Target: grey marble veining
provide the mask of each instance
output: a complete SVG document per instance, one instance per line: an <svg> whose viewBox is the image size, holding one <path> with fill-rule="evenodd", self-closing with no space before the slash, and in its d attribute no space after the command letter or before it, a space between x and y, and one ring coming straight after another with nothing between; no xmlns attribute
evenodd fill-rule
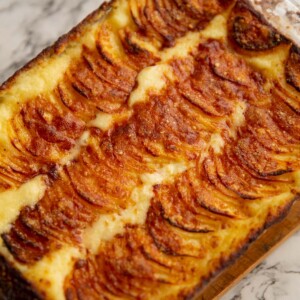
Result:
<svg viewBox="0 0 300 300"><path fill-rule="evenodd" d="M286 242L255 269L247 276L235 287L228 293L224 296L222 300L300 300L300 236L299 232Z"/></svg>
<svg viewBox="0 0 300 300"><path fill-rule="evenodd" d="M81 20L89 13L98 7L104 1L94 0L0 0L0 35L1 39L0 46L0 82L4 81L29 60L36 56L41 50L50 45L61 35L65 33Z"/></svg>
<svg viewBox="0 0 300 300"><path fill-rule="evenodd" d="M100 0L0 0L0 82L4 81L29 60L34 57L44 48L50 45L61 35L65 33L81 20L85 16L99 6L103 2ZM300 232L292 237L273 254L269 257L235 287L224 296L222 300L296 300L300 299Z"/></svg>

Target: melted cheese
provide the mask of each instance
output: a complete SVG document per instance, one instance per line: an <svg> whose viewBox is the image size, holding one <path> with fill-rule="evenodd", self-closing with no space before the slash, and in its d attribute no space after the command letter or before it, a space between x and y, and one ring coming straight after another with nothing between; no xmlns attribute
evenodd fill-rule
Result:
<svg viewBox="0 0 300 300"><path fill-rule="evenodd" d="M95 127L100 129L104 131L108 131L109 129L113 127L113 125L119 122L123 121L127 119L132 115L132 111L130 110L123 113L111 114L110 114L102 112L98 113L95 119L89 122L88 125L90 127Z"/></svg>
<svg viewBox="0 0 300 300"><path fill-rule="evenodd" d="M239 102L241 103L238 103L232 115L234 129L236 130L240 127L245 123L245 114L244 116L247 107L245 103L243 102Z"/></svg>
<svg viewBox="0 0 300 300"><path fill-rule="evenodd" d="M108 130L112 125L114 120L113 115L100 112L101 113L98 113L95 119L88 123L90 124L87 124L91 127L96 127L102 130Z"/></svg>
<svg viewBox="0 0 300 300"><path fill-rule="evenodd" d="M225 144L225 143L221 135L222 134L216 133L212 135L211 140L210 142L211 146L216 154L220 154L221 153L223 148Z"/></svg>
<svg viewBox="0 0 300 300"><path fill-rule="evenodd" d="M114 7L113 11L109 17L107 19L108 22L113 25L115 29L123 28L131 24L132 23L130 10L128 1L126 0L123 0L119 1L117 6Z"/></svg>
<svg viewBox="0 0 300 300"><path fill-rule="evenodd" d="M245 124L245 114L247 107L246 103L244 102L239 102L236 106L233 113L232 114L232 125L229 130L230 130L230 133L233 138L236 138L238 129Z"/></svg>
<svg viewBox="0 0 300 300"><path fill-rule="evenodd" d="M175 47L165 49L161 54L160 52L160 56L163 61L167 61L169 60L174 59L174 57L180 58L184 58L186 57L196 48L200 41L201 35L201 33L197 32L189 32L183 37L177 40L176 45Z"/></svg>
<svg viewBox="0 0 300 300"><path fill-rule="evenodd" d="M70 273L73 267L75 262L78 258L82 257L82 254L79 249L67 246L65 246L57 251L53 252L48 255L42 260L37 263L33 266L27 267L28 266L19 265L18 268L22 270L23 274L32 282L38 284L38 288L46 292L46 299L53 300L65 300L63 284L66 276Z"/></svg>
<svg viewBox="0 0 300 300"><path fill-rule="evenodd" d="M204 30L199 32L190 32L181 38L178 39L175 46L171 48L166 49L160 53L160 56L163 61L167 61L173 59L174 57L179 58L184 58L186 57L196 49L200 42L206 39L225 39L227 34L227 18L228 12L225 12L224 14L216 16Z"/></svg>
<svg viewBox="0 0 300 300"><path fill-rule="evenodd" d="M138 83L138 87L131 93L129 101L130 107L137 103L144 102L147 98L147 93L157 93L163 89L167 84L167 78L172 78L172 68L168 65L162 64L146 68L139 74L137 79Z"/></svg>
<svg viewBox="0 0 300 300"><path fill-rule="evenodd" d="M221 39L225 40L227 37L227 19L229 15L230 9L222 14L219 15L214 18L210 23L201 33L202 38L211 39Z"/></svg>
<svg viewBox="0 0 300 300"><path fill-rule="evenodd" d="M270 53L262 55L257 55L250 57L242 57L244 58L253 66L263 72L267 77L271 79L275 79L283 81L285 81L284 73L285 63L288 57L289 51L289 45L283 45L273 49Z"/></svg>
<svg viewBox="0 0 300 300"><path fill-rule="evenodd" d="M81 149L86 145L87 145L90 135L90 132L88 131L84 131L80 138L76 142L76 144L66 156L60 161L60 165L63 166L67 165L75 159L77 158L80 153Z"/></svg>
<svg viewBox="0 0 300 300"><path fill-rule="evenodd" d="M1 207L0 214L0 234L10 229L10 224L13 223L18 216L22 208L26 206L32 206L36 204L43 196L45 192L46 188L46 184L44 176L39 176L29 181L16 190L9 190L0 194Z"/></svg>

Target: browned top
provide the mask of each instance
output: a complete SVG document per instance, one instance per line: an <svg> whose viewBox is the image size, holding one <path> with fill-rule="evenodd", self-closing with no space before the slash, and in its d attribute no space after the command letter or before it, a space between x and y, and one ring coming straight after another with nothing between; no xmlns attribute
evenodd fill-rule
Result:
<svg viewBox="0 0 300 300"><path fill-rule="evenodd" d="M120 30L119 36L124 54L123 60L116 60L101 46L110 29L103 26L99 31L96 49L92 50L83 46L81 57L66 73L54 92L55 104L41 96L26 102L12 120L12 142L16 151L0 157L0 189L5 190L22 183L39 174L48 175L48 187L44 196L35 206L23 208L10 230L2 236L6 246L15 259L24 264L31 265L65 244L81 245L84 230L92 226L102 214L119 212L131 205L131 195L134 188L142 185L140 174L154 172L154 163L184 161L193 165L171 182L153 186L154 196L151 200L145 224L126 227L125 232L102 244L96 255L90 254L83 260L78 260L65 282L66 299L148 299L155 292L176 285L178 298L187 295L194 286L209 277L236 253L218 253L217 259L211 259L202 274L199 268L204 258L218 250L222 240L218 233L235 227L236 222L254 217L259 213L250 203L290 190L296 195L293 172L300 169L299 151L300 139L299 91L300 87L300 51L292 46L285 67L286 80L284 84L270 78L247 62L253 51L270 51L288 42L239 1L233 8L228 21L228 40L204 40L188 59L173 59L168 62L178 78L158 94L150 94L146 102L134 105L132 115L106 131L92 127L88 144L82 148L79 156L66 166L59 167L57 158L69 151L87 128L87 124L99 111L111 114L120 114L131 110L128 104L129 96L137 84L136 77L143 68L159 63L159 58L134 42L135 35L161 43L161 47L170 47L176 44L176 39L190 30L202 28L211 18L225 9L233 1L185 1L173 0L143 1L143 6L132 0L131 11L136 28ZM237 252L257 233L263 230L266 220L262 220L259 227L245 228L245 239L232 242L232 251ZM219 152L210 144L216 133L223 140L224 145ZM237 125L235 120L239 106L245 107L242 125ZM267 218L277 218L281 211L281 205L276 212L271 211Z"/></svg>

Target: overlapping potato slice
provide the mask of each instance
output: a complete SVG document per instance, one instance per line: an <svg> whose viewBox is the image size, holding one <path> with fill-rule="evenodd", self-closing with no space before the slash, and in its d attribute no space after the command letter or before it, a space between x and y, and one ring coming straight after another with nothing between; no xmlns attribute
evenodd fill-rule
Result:
<svg viewBox="0 0 300 300"><path fill-rule="evenodd" d="M291 193L295 184L293 172L299 168L299 140L297 128L299 121L299 115L295 107L297 100L293 94L274 83L271 89L266 84L267 80L242 60L235 57L222 45L214 40L201 45L195 57L194 70L189 78L177 84L176 89L168 89L164 94L164 105L168 105L171 97L174 106L170 109L155 110L153 122L144 127L146 141L155 131L156 143L165 140L156 130L158 124L165 134L169 131L178 135L184 126L174 127L175 123L170 119L172 127L163 120L169 120L168 111L172 117L172 109L176 109L176 119L182 114L187 117L186 124L189 124L191 115L204 143L201 149L207 149L202 155L188 156L194 166L176 177L173 182L163 183L154 187L154 195L151 201L145 224L126 228L124 233L107 242L102 242L96 256L89 255L82 269L75 267L71 278L66 281L66 295L70 295L71 299L80 299L80 293L95 295L99 292L110 299L121 298L154 297L164 295L173 295L164 284L180 286L193 282L192 275L201 263L217 266L222 259L227 260L231 256L224 253L224 257L209 261L210 253L222 247L222 239L226 237L226 249L237 246L238 233L235 238L232 233L238 228L253 227L262 212L255 210L265 201L278 200ZM86 275L81 279L87 272L87 265L94 271L101 273L95 287L90 286L91 292L81 287L92 280ZM242 119L232 121L233 116L237 117L233 111L242 103L246 104ZM143 125L148 118L140 107L140 115L139 124ZM156 107L159 98L154 96L146 106ZM175 151L181 150L185 147L181 143L176 145ZM112 257L120 257L117 264L112 263ZM266 214L266 218L273 218L271 212ZM218 146L214 143L218 140L224 141ZM166 155L165 150L155 155ZM158 117L163 110L165 118ZM99 260L101 268L108 271L99 271ZM192 144L193 149L197 149L197 144ZM217 131L220 138L214 137ZM201 274L208 274L203 269ZM224 109L220 115L220 107ZM229 111L223 108L230 107Z"/></svg>
<svg viewBox="0 0 300 300"><path fill-rule="evenodd" d="M300 139L299 94L297 90L297 51L292 47L283 76L291 86L279 79L271 78L248 59L252 51L259 51L262 61L265 54L283 42L283 38L240 1L229 11L220 16L228 30L228 37L216 40L190 32L200 30L215 16L229 7L232 1L130 0L121 3L126 15L120 15L117 6L113 7L110 14L95 33L95 44L85 43L80 50L80 55L51 92L23 103L20 111L12 118L10 134L13 138L13 151L0 159L0 189L6 190L40 174L45 174L46 192L35 205L25 206L2 238L11 258L20 269L39 269L42 275L47 260L56 255L60 259L59 249L72 249L78 253L70 258L69 272L59 283L59 297L70 300L91 299L182 299L225 264L272 221L276 220L293 201L298 190L296 173L300 167L299 153ZM179 38L187 35L195 44L188 53L183 54L166 48L176 47ZM153 75L159 77L153 85Z"/></svg>

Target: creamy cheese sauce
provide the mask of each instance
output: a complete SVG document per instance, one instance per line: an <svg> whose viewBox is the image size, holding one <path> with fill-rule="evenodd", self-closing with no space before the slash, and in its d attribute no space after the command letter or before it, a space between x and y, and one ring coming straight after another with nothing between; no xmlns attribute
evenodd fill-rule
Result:
<svg viewBox="0 0 300 300"><path fill-rule="evenodd" d="M146 68L139 74L137 79L138 83L138 87L131 93L129 101L129 105L132 106L137 103L145 102L148 97L148 93L157 93L163 89L167 84L167 79L172 73L172 68L168 65L161 64L156 66Z"/></svg>
<svg viewBox="0 0 300 300"><path fill-rule="evenodd" d="M65 299L64 290L63 286L65 278L71 271L76 260L82 256L81 251L77 248L66 246L61 249L53 252L42 260L37 263L32 267L26 268L25 266L20 268L23 269L23 273L30 281L38 284L38 289L42 288L43 291L46 291L46 299L61 300Z"/></svg>
<svg viewBox="0 0 300 300"><path fill-rule="evenodd" d="M248 63L258 69L269 78L278 80L285 81L285 75L284 77L285 72L284 70L285 66L285 62L287 59L289 52L289 45L283 45L276 48L277 49L272 49L271 53L264 54L262 55L258 54L254 56L250 57L244 57Z"/></svg>
<svg viewBox="0 0 300 300"><path fill-rule="evenodd" d="M21 209L26 206L31 206L37 203L43 196L47 187L44 176L39 176L23 184L20 188L13 190L9 190L4 192L0 194L1 207L0 214L0 235L10 229L10 224L13 223L19 214Z"/></svg>

